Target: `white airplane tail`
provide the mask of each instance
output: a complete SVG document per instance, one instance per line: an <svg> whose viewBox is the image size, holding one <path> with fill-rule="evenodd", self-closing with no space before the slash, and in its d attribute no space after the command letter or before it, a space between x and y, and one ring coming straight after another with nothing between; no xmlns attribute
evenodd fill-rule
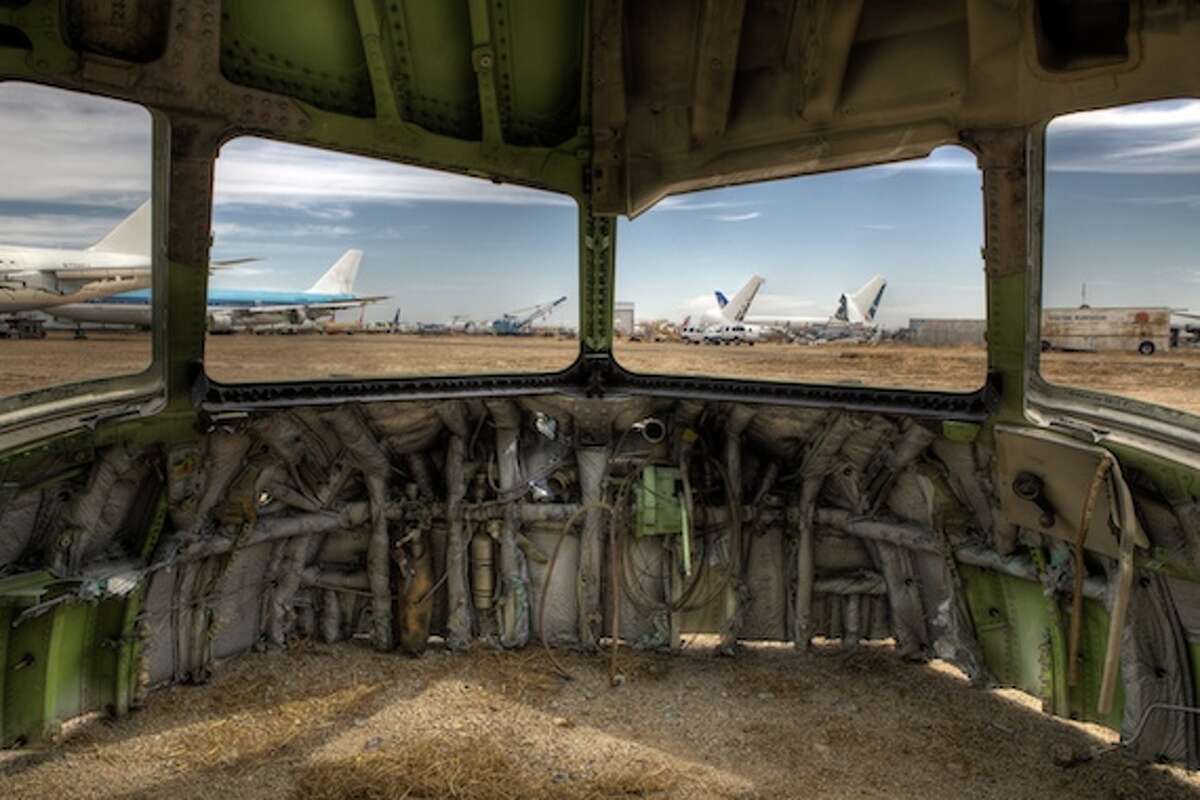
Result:
<svg viewBox="0 0 1200 800"><path fill-rule="evenodd" d="M755 274L720 310L721 315L727 320L733 322L743 321L751 305L759 290L765 281L765 279Z"/></svg>
<svg viewBox="0 0 1200 800"><path fill-rule="evenodd" d="M151 201L147 200L101 239L87 249L93 252L116 253L149 256L151 247Z"/></svg>
<svg viewBox="0 0 1200 800"><path fill-rule="evenodd" d="M306 293L313 294L353 294L355 282L363 254L361 250L353 249L346 251L338 260Z"/></svg>
<svg viewBox="0 0 1200 800"><path fill-rule="evenodd" d="M835 317L846 322L861 324L874 322L887 282L883 276L877 275L857 291L849 295L841 295L838 311Z"/></svg>

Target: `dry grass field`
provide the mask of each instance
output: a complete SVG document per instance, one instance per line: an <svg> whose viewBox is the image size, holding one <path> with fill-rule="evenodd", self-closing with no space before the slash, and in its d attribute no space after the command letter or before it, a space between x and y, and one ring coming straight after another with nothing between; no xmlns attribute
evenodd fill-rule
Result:
<svg viewBox="0 0 1200 800"><path fill-rule="evenodd" d="M150 695L148 707L121 721L97 719L75 726L56 747L0 754L0 796L16 798L233 798L253 800L594 800L640 798L759 800L782 798L1146 798L1195 798L1199 783L1179 769L1135 763L1112 751L1070 768L1058 764L1113 743L1111 731L1041 715L1032 698L1010 690L977 690L946 663L905 663L885 644L864 646L849 656L830 646L804 657L781 645L749 645L737 658L717 658L696 644L675 655L623 652L618 662L626 683L613 689L607 681L606 657L566 653L559 656L574 680L560 679L540 649L503 654L484 647L456 656L436 648L419 659L373 652L360 644L321 645L301 642L287 650L244 656L220 668L208 686L178 686Z"/></svg>
<svg viewBox="0 0 1200 800"><path fill-rule="evenodd" d="M362 334L342 335L269 336L241 335L209 337L206 366L213 377L226 382L557 371L571 364L577 353L577 342L557 339ZM924 348L897 344L811 346L771 343L748 346L690 346L675 342L643 343L617 342L616 359L633 371L692 376L706 375L788 381L971 392L983 383L986 353L979 347ZM1200 414L1200 352L1178 351L1146 357L1131 353L1051 353L1043 356L1043 373L1053 382L1101 390ZM49 339L32 341L0 340L0 395L9 395L36 388L137 371L148 363L150 347L148 335L93 334L86 341L73 341L69 334L55 333Z"/></svg>

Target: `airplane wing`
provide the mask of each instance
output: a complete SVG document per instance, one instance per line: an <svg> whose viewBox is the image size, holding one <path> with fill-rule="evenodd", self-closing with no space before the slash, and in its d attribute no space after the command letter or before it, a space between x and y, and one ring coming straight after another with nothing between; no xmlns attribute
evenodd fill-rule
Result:
<svg viewBox="0 0 1200 800"><path fill-rule="evenodd" d="M351 300L305 303L289 304L277 304L232 308L227 311L235 318L252 318L259 315L271 315L286 314L294 311L315 312L331 312L355 308L389 299L389 296L364 296Z"/></svg>
<svg viewBox="0 0 1200 800"><path fill-rule="evenodd" d="M113 265L94 267L83 264L65 264L61 266L41 269L18 266L5 266L0 263L0 278L15 280L49 274L60 280L127 280L143 277L151 271L145 264ZM209 267L210 273L262 260L256 257L211 261Z"/></svg>
<svg viewBox="0 0 1200 800"><path fill-rule="evenodd" d="M230 268L249 263L257 262L263 260L261 257L247 257L243 258L218 260L211 260L209 266L210 273L212 272Z"/></svg>

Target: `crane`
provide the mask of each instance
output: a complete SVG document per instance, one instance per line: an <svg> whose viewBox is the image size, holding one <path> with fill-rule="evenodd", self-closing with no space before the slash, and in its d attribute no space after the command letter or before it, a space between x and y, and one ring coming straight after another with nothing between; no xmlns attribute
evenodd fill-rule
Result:
<svg viewBox="0 0 1200 800"><path fill-rule="evenodd" d="M530 333L529 329L533 322L550 315L557 306L566 301L566 296L562 296L550 302L544 303L505 313L498 319L493 322L493 329L497 335L526 335Z"/></svg>

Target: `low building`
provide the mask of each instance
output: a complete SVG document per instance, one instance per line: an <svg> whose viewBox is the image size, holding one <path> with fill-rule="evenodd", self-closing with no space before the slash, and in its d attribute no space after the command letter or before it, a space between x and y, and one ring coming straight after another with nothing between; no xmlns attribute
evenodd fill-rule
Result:
<svg viewBox="0 0 1200 800"><path fill-rule="evenodd" d="M925 346L957 346L984 345L986 338L986 321L981 319L916 318L909 320L909 338L915 344Z"/></svg>
<svg viewBox="0 0 1200 800"><path fill-rule="evenodd" d="M628 337L633 333L635 324L635 303L619 301L614 304L614 330L617 335Z"/></svg>

